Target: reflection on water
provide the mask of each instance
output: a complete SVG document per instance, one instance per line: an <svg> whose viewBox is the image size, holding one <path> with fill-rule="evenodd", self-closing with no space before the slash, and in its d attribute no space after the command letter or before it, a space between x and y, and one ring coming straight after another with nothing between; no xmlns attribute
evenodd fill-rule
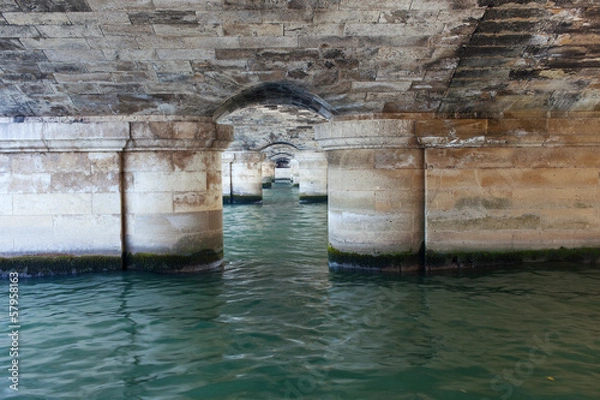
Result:
<svg viewBox="0 0 600 400"><path fill-rule="evenodd" d="M21 281L20 389L17 395L8 388L9 379L0 379L0 398L45 399L462 399L600 399L600 270L570 265L503 271L472 277L400 277L328 271L326 256L326 205L297 203L297 190L279 186L265 192L264 205L224 207L227 268L221 273L187 277L134 273L78 276ZM9 335L1 334L0 365L9 367ZM0 295L7 310L9 286L6 281Z"/></svg>

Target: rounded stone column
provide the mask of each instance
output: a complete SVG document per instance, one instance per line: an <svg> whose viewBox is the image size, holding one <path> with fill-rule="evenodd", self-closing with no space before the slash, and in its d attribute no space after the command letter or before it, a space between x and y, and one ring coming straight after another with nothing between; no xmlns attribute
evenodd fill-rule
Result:
<svg viewBox="0 0 600 400"><path fill-rule="evenodd" d="M234 159L231 165L231 203L236 204L247 204L258 203L262 201L262 161L263 155L256 151L236 151L234 154Z"/></svg>
<svg viewBox="0 0 600 400"><path fill-rule="evenodd" d="M232 181L231 174L232 164L235 157L234 153L226 151L222 153L222 166L221 170L222 176L222 196L224 204L231 204Z"/></svg>
<svg viewBox="0 0 600 400"><path fill-rule="evenodd" d="M316 137L322 148L327 151L328 172L329 265L333 268L363 268L401 272L421 269L423 265L424 241L424 173L423 150L418 145L414 136L414 120L378 118L371 116L366 118L338 119L315 127Z"/></svg>
<svg viewBox="0 0 600 400"><path fill-rule="evenodd" d="M299 198L300 202L304 203L327 202L327 158L325 152L307 151L301 151L296 154L299 162Z"/></svg>
<svg viewBox="0 0 600 400"><path fill-rule="evenodd" d="M195 272L214 269L222 266L223 249L221 152L231 139L232 134L222 127L216 128L212 121L152 121L131 123L131 139L123 154L123 174L124 250L125 264L128 269L164 272Z"/></svg>
<svg viewBox="0 0 600 400"><path fill-rule="evenodd" d="M289 164L290 166L290 180L293 186L299 186L300 177L298 176L300 175L299 168L299 161L296 159L292 159Z"/></svg>
<svg viewBox="0 0 600 400"><path fill-rule="evenodd" d="M276 163L271 160L265 159L262 163L262 185L263 189L266 188L271 188L273 183L275 179L275 173Z"/></svg>

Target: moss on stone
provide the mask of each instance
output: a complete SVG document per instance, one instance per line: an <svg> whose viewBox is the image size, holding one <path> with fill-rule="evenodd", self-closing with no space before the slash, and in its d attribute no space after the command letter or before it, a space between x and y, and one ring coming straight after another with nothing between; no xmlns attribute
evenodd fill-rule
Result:
<svg viewBox="0 0 600 400"><path fill-rule="evenodd" d="M600 258L600 248L580 248L570 249L562 247L557 249L527 250L503 251L467 251L449 252L445 253L428 250L425 255L425 263L428 268L454 268L487 266L528 263L537 262L563 262L596 263Z"/></svg>
<svg viewBox="0 0 600 400"><path fill-rule="evenodd" d="M327 195L300 195L299 198L300 203L326 203L328 199Z"/></svg>
<svg viewBox="0 0 600 400"><path fill-rule="evenodd" d="M165 273L173 273L198 272L205 269L210 270L220 266L223 258L223 252L216 252L212 250L204 250L190 255L186 255L138 253L133 254L129 253L126 256L126 263L127 269Z"/></svg>
<svg viewBox="0 0 600 400"><path fill-rule="evenodd" d="M0 258L0 272L3 276L9 271L16 271L21 275L27 277L37 277L59 275L90 273L97 272L120 271L124 268L121 257L111 256L103 256L87 255L83 256L67 255L36 255L34 256L23 256L7 258Z"/></svg>
<svg viewBox="0 0 600 400"><path fill-rule="evenodd" d="M405 271L417 271L422 269L422 255L420 251L419 253L407 252L373 255L350 252L344 252L334 248L330 244L328 248L329 262L330 266L334 268L342 268L365 269L369 270L402 272Z"/></svg>
<svg viewBox="0 0 600 400"><path fill-rule="evenodd" d="M234 204L254 204L262 202L262 196L246 195L235 195L231 196L231 203Z"/></svg>

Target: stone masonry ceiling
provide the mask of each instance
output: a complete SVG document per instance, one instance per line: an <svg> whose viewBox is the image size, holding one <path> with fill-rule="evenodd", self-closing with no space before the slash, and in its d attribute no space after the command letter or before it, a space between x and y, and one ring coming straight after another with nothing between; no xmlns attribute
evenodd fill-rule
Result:
<svg viewBox="0 0 600 400"><path fill-rule="evenodd" d="M0 116L80 116L145 114L160 115L215 116L232 98L270 84L281 84L315 96L316 102L301 100L298 107L325 109L333 115L391 112L435 112L471 115L556 111L597 111L600 106L600 6L593 0L182 0L0 0ZM294 105L294 98L282 104Z"/></svg>

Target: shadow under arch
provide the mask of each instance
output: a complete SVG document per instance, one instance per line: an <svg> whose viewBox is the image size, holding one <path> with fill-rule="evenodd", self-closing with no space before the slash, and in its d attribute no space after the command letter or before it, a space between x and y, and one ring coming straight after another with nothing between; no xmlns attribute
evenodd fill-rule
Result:
<svg viewBox="0 0 600 400"><path fill-rule="evenodd" d="M336 114L331 106L323 99L294 84L284 81L279 82L267 82L244 90L225 101L213 114L213 120L216 122L237 110L256 105L273 106L287 105L310 110L329 120Z"/></svg>

